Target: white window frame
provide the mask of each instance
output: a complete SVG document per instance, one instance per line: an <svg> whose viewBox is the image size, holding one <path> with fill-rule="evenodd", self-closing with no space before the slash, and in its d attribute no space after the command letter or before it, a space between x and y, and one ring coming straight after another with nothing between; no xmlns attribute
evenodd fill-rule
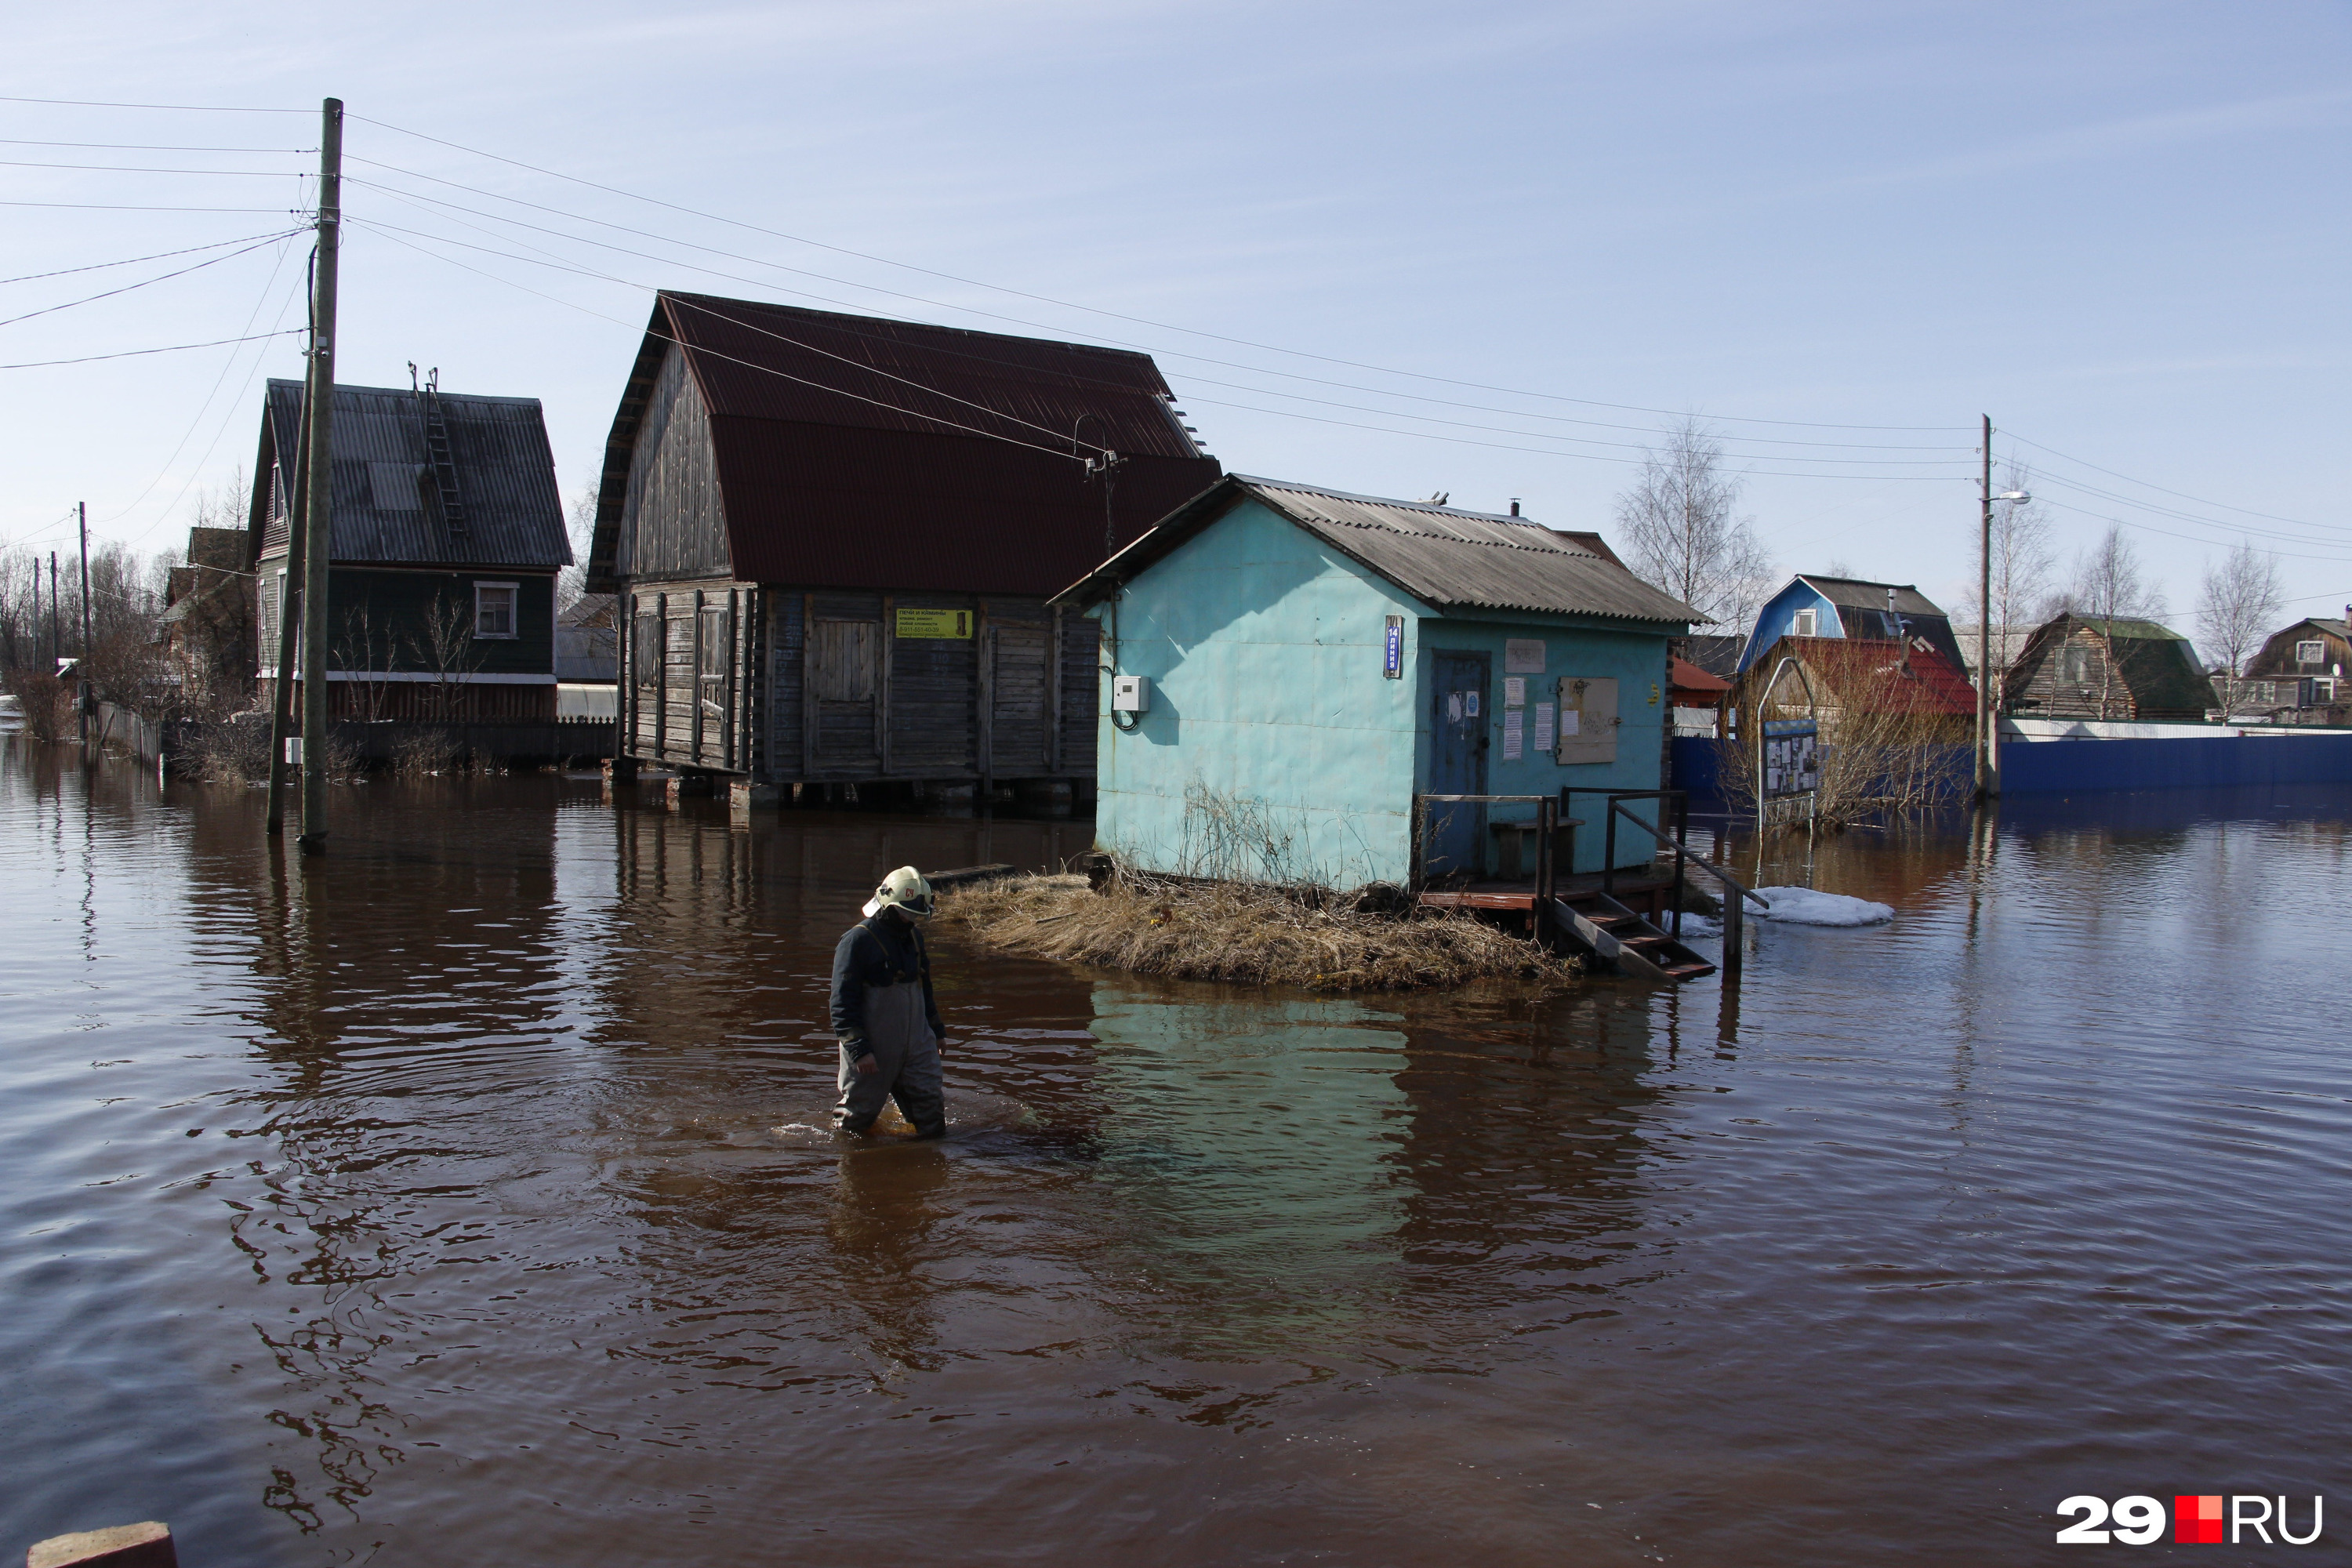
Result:
<svg viewBox="0 0 2352 1568"><path fill-rule="evenodd" d="M474 609L473 636L478 640L515 640L519 637L520 581L506 582L477 580L474 584ZM504 590L508 594L507 609L508 630L501 632L487 632L482 629L483 615L483 591L487 590Z"/></svg>
<svg viewBox="0 0 2352 1568"><path fill-rule="evenodd" d="M1818 612L1816 607L1806 607L1796 611L1792 618L1791 635L1807 637L1818 636Z"/></svg>
<svg viewBox="0 0 2352 1568"><path fill-rule="evenodd" d="M2317 664L2326 661L2326 646L2323 639L2298 640L2295 646L2295 659L2298 664Z"/></svg>

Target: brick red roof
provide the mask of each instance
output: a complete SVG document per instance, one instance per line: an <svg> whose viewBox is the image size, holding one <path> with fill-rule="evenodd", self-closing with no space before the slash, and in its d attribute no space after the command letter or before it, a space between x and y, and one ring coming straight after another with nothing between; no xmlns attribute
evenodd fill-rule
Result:
<svg viewBox="0 0 2352 1568"><path fill-rule="evenodd" d="M1976 692L1961 670L1923 637L1914 637L1908 645L1892 640L1796 637L1785 637L1753 665L1744 684L1759 689L1784 654L1798 657L1830 689L1820 694L1825 703L1861 711L1955 715L1974 715ZM1780 695L1785 701L1792 682L1783 682Z"/></svg>

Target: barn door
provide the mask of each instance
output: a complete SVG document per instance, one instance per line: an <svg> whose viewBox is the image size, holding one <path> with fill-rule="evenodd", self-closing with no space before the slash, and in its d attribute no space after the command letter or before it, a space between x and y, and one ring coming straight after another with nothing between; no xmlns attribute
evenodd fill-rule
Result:
<svg viewBox="0 0 2352 1568"><path fill-rule="evenodd" d="M1044 626L1000 623L989 628L992 667L990 726L991 775L1015 777L1041 775L1048 771L1048 637Z"/></svg>
<svg viewBox="0 0 2352 1568"><path fill-rule="evenodd" d="M814 623L808 641L809 694L816 708L814 762L820 771L852 769L872 772L879 767L875 741L875 708L877 690L881 636L878 621L820 618Z"/></svg>

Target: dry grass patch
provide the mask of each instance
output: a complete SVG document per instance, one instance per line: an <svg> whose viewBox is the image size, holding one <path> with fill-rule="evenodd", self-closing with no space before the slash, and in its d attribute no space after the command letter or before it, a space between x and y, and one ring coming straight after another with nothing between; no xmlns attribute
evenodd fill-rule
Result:
<svg viewBox="0 0 2352 1568"><path fill-rule="evenodd" d="M942 925L997 951L1179 978L1280 984L1328 991L1405 990L1502 978L1562 984L1575 979L1577 962L1458 911L1418 910L1404 914L1358 910L1339 895L1245 883L1175 882L1125 876L1096 893L1086 877L1026 875L942 891L938 919Z"/></svg>

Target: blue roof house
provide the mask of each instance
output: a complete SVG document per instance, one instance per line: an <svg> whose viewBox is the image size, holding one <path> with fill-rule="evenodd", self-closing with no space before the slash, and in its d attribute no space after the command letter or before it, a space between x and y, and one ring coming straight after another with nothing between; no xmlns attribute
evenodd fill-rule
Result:
<svg viewBox="0 0 2352 1568"><path fill-rule="evenodd" d="M1595 536L1559 533L1531 521L1228 475L1055 598L1100 622L1105 670L1098 743L1097 844L1141 869L1349 888L1374 881L1412 885L1415 795L1551 795L1565 784L1654 790L1661 780L1670 638L1705 617L1636 577ZM1423 847L1423 873L1475 872L1496 863L1493 824L1534 818L1532 802L1448 816ZM1575 869L1599 870L1603 852L1597 802L1576 837ZM1620 834L1620 863L1645 864L1655 846L1633 832Z"/></svg>
<svg viewBox="0 0 2352 1568"><path fill-rule="evenodd" d="M1785 637L1855 638L1903 642L1922 637L1958 670L1969 669L1945 612L1911 584L1896 584L1801 573L1767 602L1759 613L1737 667L1742 674L1764 657Z"/></svg>

